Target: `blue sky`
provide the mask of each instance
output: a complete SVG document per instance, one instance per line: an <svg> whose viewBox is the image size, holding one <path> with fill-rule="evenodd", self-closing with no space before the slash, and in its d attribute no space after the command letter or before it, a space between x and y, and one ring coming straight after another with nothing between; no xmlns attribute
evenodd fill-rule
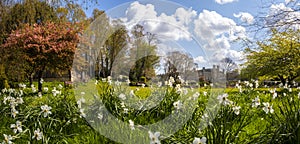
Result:
<svg viewBox="0 0 300 144"><path fill-rule="evenodd" d="M158 46L163 51L169 51L173 49L179 50L180 49L192 55L194 59L200 66L211 67L208 63L215 64L225 57L229 57L239 63L241 63L243 58L243 46L238 43L234 43L233 41L238 38L247 38L251 39L251 34L248 33L248 28L244 25L252 24L255 20L255 16L257 16L258 12L262 12L262 4L261 0L172 0L168 1L164 0L140 0L136 1L122 0L112 0L108 1L100 0L98 5L94 5L94 7L90 7L87 13L90 17L92 9L97 8L101 10L105 10L110 17L115 18L122 19L129 29L135 24L139 23L143 25L147 31L158 34L164 42ZM273 4L274 7L286 8L291 0L282 0ZM266 14L271 10L267 9Z"/></svg>

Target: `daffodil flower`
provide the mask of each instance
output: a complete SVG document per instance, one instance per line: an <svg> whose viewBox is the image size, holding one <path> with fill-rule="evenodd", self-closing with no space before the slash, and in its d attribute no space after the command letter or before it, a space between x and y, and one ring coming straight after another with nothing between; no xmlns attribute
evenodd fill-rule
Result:
<svg viewBox="0 0 300 144"><path fill-rule="evenodd" d="M197 137L195 137L193 141L193 144L206 144L207 138L206 137L202 137L201 139Z"/></svg>

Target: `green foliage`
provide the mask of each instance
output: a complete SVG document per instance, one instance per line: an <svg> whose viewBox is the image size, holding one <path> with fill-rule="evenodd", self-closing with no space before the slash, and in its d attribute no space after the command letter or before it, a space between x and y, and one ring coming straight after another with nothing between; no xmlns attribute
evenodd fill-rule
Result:
<svg viewBox="0 0 300 144"><path fill-rule="evenodd" d="M299 64L300 60L300 51L299 46L300 30L291 30L283 32L273 30L271 38L261 42L257 43L259 49L255 50L246 49L246 53L248 54L247 57L246 67L243 71L244 75L247 75L251 77L265 76L269 78L275 77L278 81L279 79L284 85L287 81L291 82L300 75L300 68Z"/></svg>
<svg viewBox="0 0 300 144"><path fill-rule="evenodd" d="M144 27L141 25L137 24L137 26L136 24L131 32L133 36L132 39L133 39L132 46L133 44L133 48L130 49L130 55L131 61L135 63L133 63L129 73L129 80L132 82L142 82L141 77L146 77L147 80L149 80L156 75L154 69L155 67L159 62L160 57L156 55L156 44L155 42L156 38L155 34L154 34L147 32L145 34Z"/></svg>

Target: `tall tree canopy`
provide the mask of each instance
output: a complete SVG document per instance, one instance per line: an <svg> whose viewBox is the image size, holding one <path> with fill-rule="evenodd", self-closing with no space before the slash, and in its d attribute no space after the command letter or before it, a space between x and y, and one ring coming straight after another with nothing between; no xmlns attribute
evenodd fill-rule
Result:
<svg viewBox="0 0 300 144"><path fill-rule="evenodd" d="M67 70L71 68L73 60L74 53L79 39L79 33L81 29L80 27L74 27L67 23L58 23L48 22L44 24L36 24L32 25L32 26L28 24L23 27L12 32L7 39L3 47L6 51L10 51L10 57L15 57L16 56L14 52L20 52L17 56L21 59L26 61L25 65L26 63L25 72L31 76L35 73L38 76L39 84L38 88L40 92L42 89L42 84L40 81L42 77L45 70L54 71L58 71Z"/></svg>
<svg viewBox="0 0 300 144"><path fill-rule="evenodd" d="M155 72L155 67L158 62L159 62L159 58L156 53L156 35L149 32L145 32L144 27L138 24L133 27L133 28L131 32L132 34L132 47L130 50L130 57L132 62L134 62L133 66L130 70L129 75L129 80L134 83L139 82L144 82L147 80L149 80L156 75Z"/></svg>
<svg viewBox="0 0 300 144"><path fill-rule="evenodd" d="M0 10L4 12L0 14L1 22L0 20L1 27L1 31L0 29L1 34L2 42L12 30L16 30L17 28L23 24L30 24L32 25L36 23L40 23L48 21L55 21L57 20L57 16L54 8L49 5L45 2L43 2L39 0L24 0L24 2L22 3L17 3L11 6L7 5L3 5L3 10Z"/></svg>
<svg viewBox="0 0 300 144"><path fill-rule="evenodd" d="M271 38L264 41L257 42L258 48L255 50L246 49L247 55L246 71L251 72L257 76L263 76L269 79L279 79L284 85L287 81L291 82L300 75L300 30L292 30L281 32L273 29Z"/></svg>

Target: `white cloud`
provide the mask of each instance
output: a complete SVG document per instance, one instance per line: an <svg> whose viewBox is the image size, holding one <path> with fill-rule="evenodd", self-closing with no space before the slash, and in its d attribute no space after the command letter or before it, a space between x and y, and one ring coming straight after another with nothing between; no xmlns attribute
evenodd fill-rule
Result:
<svg viewBox="0 0 300 144"><path fill-rule="evenodd" d="M122 19L124 19L129 29L136 24L140 24L144 26L145 31L157 34L157 36L162 39L181 40L179 39L191 40L191 37L189 31L189 26L191 21L197 16L197 12L191 9L191 8L187 10L183 8L178 8L174 14L172 15L168 15L162 12L159 16L155 10L155 9L154 5L150 4L145 5L141 4L138 2L133 2L128 8L126 11L126 17Z"/></svg>
<svg viewBox="0 0 300 144"><path fill-rule="evenodd" d="M197 16L197 12L191 9L191 8L187 10L183 8L178 8L175 13L174 15L176 19L177 18L179 22L183 22L183 24L188 25L189 25L192 20L193 19Z"/></svg>
<svg viewBox="0 0 300 144"><path fill-rule="evenodd" d="M228 38L223 35L219 38L217 38L212 41L209 41L207 45L204 46L204 48L209 50L210 49L230 49L231 46Z"/></svg>
<svg viewBox="0 0 300 144"><path fill-rule="evenodd" d="M201 64L207 63L206 59L202 56L197 56L199 57L194 58L194 62Z"/></svg>
<svg viewBox="0 0 300 144"><path fill-rule="evenodd" d="M154 5L150 4L144 5L137 2L133 2L127 10L125 19L126 24L130 27L138 23L144 26L144 30L155 34L159 37L160 41L162 37L172 41L183 40L191 40L191 34L194 34L200 42L208 55L208 59L203 58L205 57L199 56L194 58L195 62L200 63L212 62L220 60L226 57L229 57L236 60L241 58L242 53L231 49L231 41L240 38L246 38L246 29L243 27L238 25L231 19L223 16L214 11L203 10L197 17L197 12L191 9L187 9L181 8L176 9L175 13L169 15L165 13L158 14L155 10ZM168 52L176 49L180 49L178 46L167 43L169 41L164 41L158 45L158 49L159 55L163 56ZM251 22L251 15L246 13L240 13L234 16L236 16L247 22ZM226 1L222 1L223 3Z"/></svg>
<svg viewBox="0 0 300 144"><path fill-rule="evenodd" d="M222 16L216 12L214 11L203 10L203 12L199 14L198 19L195 20L194 23L195 26L194 31L197 37L206 42L208 44L204 47L208 50L210 49L213 50L221 48L226 48L227 50L230 46L229 41L233 40L239 37L243 37L242 38L246 37L246 30L245 28L241 26L237 26L235 22L231 19Z"/></svg>
<svg viewBox="0 0 300 144"><path fill-rule="evenodd" d="M129 7L127 8L126 13L126 20L129 22L137 23L139 21L143 19L155 19L157 16L157 12L155 10L154 6L152 4L142 5L138 2L137 1L132 3L131 3Z"/></svg>
<svg viewBox="0 0 300 144"><path fill-rule="evenodd" d="M239 63L243 61L244 57L244 53L242 51L238 51L230 49L221 49L219 50L212 54L213 55L209 57L210 62L214 64L219 64L221 61L222 60L227 57L232 59L235 63Z"/></svg>
<svg viewBox="0 0 300 144"><path fill-rule="evenodd" d="M220 4L224 4L231 3L239 0L215 0L216 3Z"/></svg>
<svg viewBox="0 0 300 144"><path fill-rule="evenodd" d="M254 20L254 17L249 13L245 12L241 12L237 14L233 14L234 16L235 17L240 18L242 22L245 22L249 24L252 24Z"/></svg>

